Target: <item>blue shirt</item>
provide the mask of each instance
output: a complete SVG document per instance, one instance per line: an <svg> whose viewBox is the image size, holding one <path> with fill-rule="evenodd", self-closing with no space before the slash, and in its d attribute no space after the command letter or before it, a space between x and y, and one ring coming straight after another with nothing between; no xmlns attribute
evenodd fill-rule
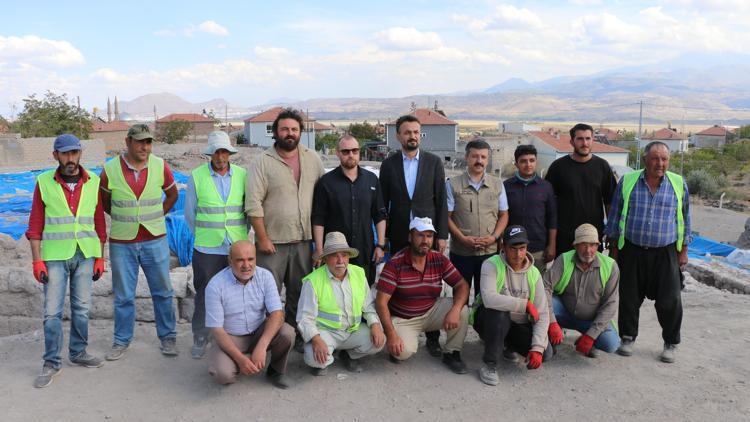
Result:
<svg viewBox="0 0 750 422"><path fill-rule="evenodd" d="M419 160L419 150L417 150L417 153L414 158L409 158L402 152L403 166L405 181L409 198L412 199L414 191L417 177Z"/></svg>
<svg viewBox="0 0 750 422"><path fill-rule="evenodd" d="M212 277L205 290L205 301L206 315L205 326L211 328L222 327L228 334L239 336L253 333L266 319L266 315L282 309L280 299L275 280L271 272L261 267L256 267L253 278L244 285L237 280L232 271L231 267L227 267Z"/></svg>
<svg viewBox="0 0 750 422"><path fill-rule="evenodd" d="M187 184L184 208L184 212L185 220L191 232L195 234L195 224L197 205L197 196L195 182L191 173ZM217 174L209 162L209 172L216 188L223 201L226 202L229 195L231 186L232 168L231 163L228 172L224 175ZM228 255L229 249L231 241L227 233L226 235L223 244L217 247L212 247L194 246L195 250L205 254L220 255Z"/></svg>
<svg viewBox="0 0 750 422"><path fill-rule="evenodd" d="M633 244L643 247L664 247L676 242L677 238L677 222L676 213L677 201L675 192L667 178L663 177L655 193L652 194L645 180L645 171L639 177L630 195L628 214L625 226L625 238ZM614 194L613 199L605 232L609 239L619 239L619 224L623 207L622 186L623 179L621 179ZM689 244L691 240L691 223L689 209L689 194L687 185L684 185L683 212L685 232L684 244Z"/></svg>

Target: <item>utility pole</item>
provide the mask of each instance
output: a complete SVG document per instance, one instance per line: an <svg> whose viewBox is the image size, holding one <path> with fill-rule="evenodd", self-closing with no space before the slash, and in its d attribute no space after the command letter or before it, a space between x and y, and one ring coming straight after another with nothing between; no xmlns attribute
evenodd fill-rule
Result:
<svg viewBox="0 0 750 422"><path fill-rule="evenodd" d="M640 169L641 154L640 153L640 147L642 132L642 128L643 106L643 102L642 100L639 102L640 106L639 118L638 135L636 141L637 152L636 157L636 170Z"/></svg>

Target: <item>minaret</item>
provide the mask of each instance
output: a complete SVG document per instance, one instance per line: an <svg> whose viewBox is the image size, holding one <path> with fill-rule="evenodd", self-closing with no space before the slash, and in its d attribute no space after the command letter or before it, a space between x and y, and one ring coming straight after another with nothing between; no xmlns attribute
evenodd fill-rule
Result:
<svg viewBox="0 0 750 422"><path fill-rule="evenodd" d="M107 103L107 122L111 122L111 118L112 114L110 98L108 96Z"/></svg>
<svg viewBox="0 0 750 422"><path fill-rule="evenodd" d="M115 121L119 121L120 119L119 109L119 105L117 97L115 95L114 100L114 107Z"/></svg>

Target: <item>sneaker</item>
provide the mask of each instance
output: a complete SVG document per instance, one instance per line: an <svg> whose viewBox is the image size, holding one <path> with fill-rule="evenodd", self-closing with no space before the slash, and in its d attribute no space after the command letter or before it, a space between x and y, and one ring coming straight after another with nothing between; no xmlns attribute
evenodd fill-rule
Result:
<svg viewBox="0 0 750 422"><path fill-rule="evenodd" d="M507 349L504 349L502 354L504 359L507 361L515 363L519 362L521 358L521 356L517 353L510 349L506 348Z"/></svg>
<svg viewBox="0 0 750 422"><path fill-rule="evenodd" d="M494 366L490 366L485 364L479 369L479 374L480 380L484 383L488 385L495 386L499 384L499 379L498 375Z"/></svg>
<svg viewBox="0 0 750 422"><path fill-rule="evenodd" d="M465 364L461 359L459 351L452 351L454 352L443 353L443 361L449 368L453 372L457 374L463 374L467 373L467 368Z"/></svg>
<svg viewBox="0 0 750 422"><path fill-rule="evenodd" d="M194 343L191 349L191 354L192 358L196 359L200 359L204 356L208 341L207 342L207 337L203 336L198 336L194 338Z"/></svg>
<svg viewBox="0 0 750 422"><path fill-rule="evenodd" d="M327 366L326 368L321 368L311 367L311 369L310 371L312 375L317 376L323 376L327 375L328 370Z"/></svg>
<svg viewBox="0 0 750 422"><path fill-rule="evenodd" d="M35 379L33 385L36 388L42 388L46 387L52 383L54 377L58 375L62 370L62 368L54 368L50 363L45 363L39 375Z"/></svg>
<svg viewBox="0 0 750 422"><path fill-rule="evenodd" d="M589 352L586 356L590 358L598 358L600 354L600 351L594 347L592 347Z"/></svg>
<svg viewBox="0 0 750 422"><path fill-rule="evenodd" d="M163 355L168 356L175 357L173 356L178 356L179 352L176 347L176 340L173 336L168 338L165 338L161 340L160 350Z"/></svg>
<svg viewBox="0 0 750 422"><path fill-rule="evenodd" d="M667 363L674 363L676 354L677 345L665 343L663 351L660 356L660 361Z"/></svg>
<svg viewBox="0 0 750 422"><path fill-rule="evenodd" d="M86 352L82 352L79 356L70 359L71 363L89 368L97 368L101 367L104 363L100 358L95 357L91 355Z"/></svg>
<svg viewBox="0 0 750 422"><path fill-rule="evenodd" d="M339 353L339 357L348 371L358 373L362 372L362 368L358 360L352 359L346 350L341 350Z"/></svg>
<svg viewBox="0 0 750 422"><path fill-rule="evenodd" d="M632 356L634 348L634 344L635 338L628 336L623 336L621 340L621 345L616 351L619 355L624 356Z"/></svg>
<svg viewBox="0 0 750 422"><path fill-rule="evenodd" d="M269 366L266 372L266 376L272 384L278 388L282 389L286 389L290 388L291 384L290 380L284 373L280 373L275 370L270 366Z"/></svg>
<svg viewBox="0 0 750 422"><path fill-rule="evenodd" d="M114 361L118 360L122 357L129 346L125 345L113 344L112 348L111 348L110 352L105 355L105 360L110 361Z"/></svg>
<svg viewBox="0 0 750 422"><path fill-rule="evenodd" d="M430 355L434 357L440 357L443 353L439 342L439 338L433 338L427 337L426 343L426 347Z"/></svg>

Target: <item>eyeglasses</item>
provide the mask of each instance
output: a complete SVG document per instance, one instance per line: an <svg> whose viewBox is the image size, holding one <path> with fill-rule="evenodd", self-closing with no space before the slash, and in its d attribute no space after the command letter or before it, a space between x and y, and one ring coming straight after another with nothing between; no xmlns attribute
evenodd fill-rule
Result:
<svg viewBox="0 0 750 422"><path fill-rule="evenodd" d="M350 149L340 149L339 152L343 155L350 155L348 154L358 155L359 153L359 148L352 148Z"/></svg>

